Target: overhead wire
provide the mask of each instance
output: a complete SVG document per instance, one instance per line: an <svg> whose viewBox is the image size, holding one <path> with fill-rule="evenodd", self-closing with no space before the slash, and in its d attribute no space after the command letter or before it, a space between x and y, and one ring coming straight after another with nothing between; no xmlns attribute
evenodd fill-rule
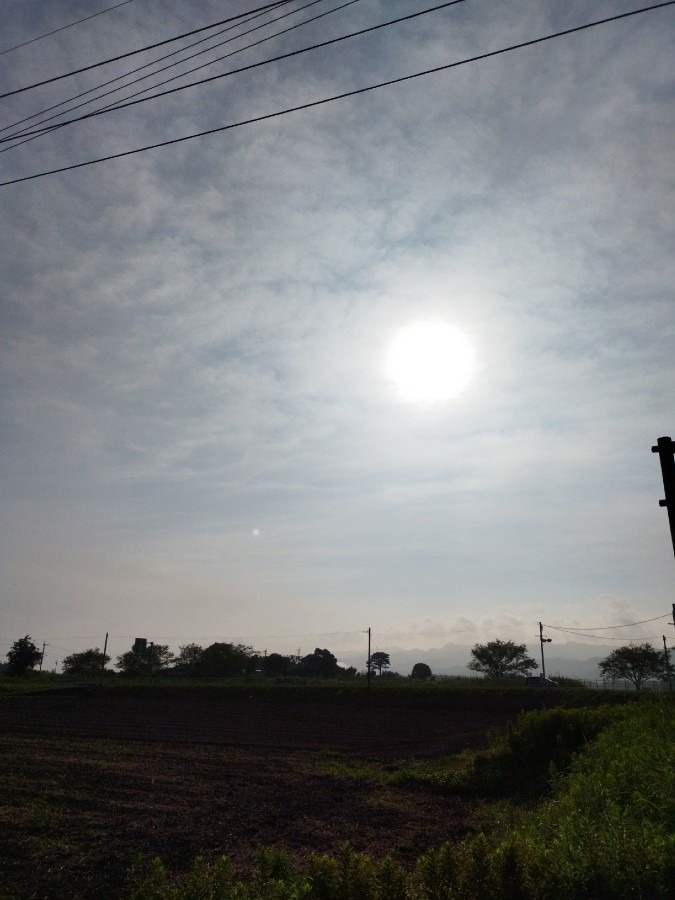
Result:
<svg viewBox="0 0 675 900"><path fill-rule="evenodd" d="M647 639L657 639L657 636L621 637L617 638L603 634L590 634L589 631L603 631L603 632L625 628L630 628L664 619L671 618L669 613L649 619L620 625L608 626L585 626L567 627L550 625L542 623L547 629L558 631L565 634L570 634L590 639L625 642L626 640L633 641L643 641Z"/></svg>
<svg viewBox="0 0 675 900"><path fill-rule="evenodd" d="M286 5L293 0L276 0L248 12L235 15L201 27L129 52L122 54L37 82L0 94L0 100L18 94L80 74L111 63L120 61L150 50L154 49L230 22L238 20L257 12L272 9Z"/></svg>
<svg viewBox="0 0 675 900"><path fill-rule="evenodd" d="M226 72L180 86L140 99L124 101L109 105L103 108L63 122L46 130L51 130L113 112L176 93L189 88L205 84L301 55L312 50L321 49L357 37L452 6L465 2L467 0L449 0L444 3L354 32L302 48ZM25 138L41 134L43 130L39 129L35 131L24 131L21 136ZM169 79L154 86L159 87L176 79ZM0 143L13 139L11 137L0 138ZM192 70L196 71L204 66Z"/></svg>
<svg viewBox="0 0 675 900"><path fill-rule="evenodd" d="M261 12L253 14L242 22L238 22L162 56L150 62L137 67L89 89L6 126L0 128L0 133L15 127L97 91L177 55L183 53L192 48L250 22L273 11L268 9ZM122 85L112 91L103 94L63 111L55 116L42 120L38 125L99 99L130 86L164 70L160 69L128 84ZM179 65L200 54L212 50L216 47L266 26L272 23L265 22L255 28L232 37L225 41L184 59L175 61L172 65ZM282 15L271 21L276 22L323 0L312 0L310 4ZM20 136L28 129L23 129L15 135Z"/></svg>
<svg viewBox="0 0 675 900"><path fill-rule="evenodd" d="M113 78L98 84L94 87L80 92L64 100L43 109L20 120L0 128L1 133L29 121L54 110L58 108L111 85L141 71L173 57L229 31L233 30L241 25L242 21L238 21L220 30L211 35L204 37L192 43L159 57L158 58L121 74ZM108 95L112 91L63 111L56 115L61 115ZM244 24L264 15L268 14L272 10L266 9L261 12L251 15L248 19L242 20ZM114 90L121 90L143 79L139 78L129 84L118 87ZM173 65L178 65L187 60L176 60ZM43 122L49 121L58 116L53 116L48 119L44 119ZM16 136L20 136L27 129L22 129ZM278 18L284 18L285 16L293 14L294 11ZM321 0L313 0L313 2L321 2ZM157 73L149 73L146 77ZM200 52L208 52L206 49ZM268 23L264 23L261 27Z"/></svg>
<svg viewBox="0 0 675 900"><path fill-rule="evenodd" d="M187 61L277 22L317 4L325 0L311 0L311 2L280 16L276 19L257 25L253 28L230 37L209 48L205 48L190 56L147 74L127 84L118 86L111 91L106 92L18 131L0 138L0 143L16 142L0 151L3 153L85 118L89 118L115 108L118 104L199 70L207 67L287 33L354 4L361 0L348 0L336 7L283 29L257 41L252 42L231 52L167 79L98 109L80 118L57 123L44 128L39 127L67 113L117 92L183 63ZM152 62L144 65L47 109L0 129L0 133L28 121L67 103L100 89L158 63L227 31L238 26L231 26L229 28L203 39ZM266 13L261 13L245 21L249 22Z"/></svg>
<svg viewBox="0 0 675 900"><path fill-rule="evenodd" d="M667 613L653 618L632 623L612 626L575 626L577 630L587 630L591 631L606 630L613 630L627 627L631 627L656 621L665 618L670 618L670 614ZM547 625L546 623L542 623L545 628L553 628L559 630L568 630L567 628L560 626Z"/></svg>
<svg viewBox="0 0 675 900"><path fill-rule="evenodd" d="M605 635L594 635L583 632L578 632L571 629L556 629L566 633L589 639L594 639L606 641L627 642L625 641L636 642L650 640L656 640L659 636L654 635L631 637L624 636L620 638L613 637ZM550 628L553 626L548 626L546 627Z"/></svg>
<svg viewBox="0 0 675 900"><path fill-rule="evenodd" d="M181 91L191 87L203 85L217 80L297 56L315 49L320 49L400 23L465 2L467 0L447 0L449 1L410 14L351 33L249 65L187 84L140 99L115 104L101 111L101 113L116 111ZM371 90L459 65L464 63L477 61L515 49L518 49L557 37L655 9L674 4L675 0L666 1L638 10L613 16L588 24L565 30L543 38L535 39L500 50L480 55L457 63L439 67L391 81L379 84L363 90ZM327 99L342 99L346 94ZM87 118L100 114L92 113L82 118Z"/></svg>
<svg viewBox="0 0 675 900"><path fill-rule="evenodd" d="M270 120L288 114L313 108L339 100L344 99L432 74L491 58L572 34L641 14L674 5L675 0L666 0L662 2L612 16L498 49L461 60L434 67L414 73L291 107L271 113L254 117L192 134L97 158L0 182L0 187L3 187L89 166L188 141L252 124Z"/></svg>
<svg viewBox="0 0 675 900"><path fill-rule="evenodd" d="M0 51L0 56L10 52L56 34L94 18L124 6L135 0L123 0L123 2L118 3L113 6L106 8L60 27Z"/></svg>

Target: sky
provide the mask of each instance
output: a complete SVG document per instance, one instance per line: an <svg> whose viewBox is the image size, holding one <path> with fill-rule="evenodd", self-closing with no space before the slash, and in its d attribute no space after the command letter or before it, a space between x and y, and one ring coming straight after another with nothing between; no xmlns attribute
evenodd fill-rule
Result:
<svg viewBox="0 0 675 900"><path fill-rule="evenodd" d="M114 660L139 636L171 646L227 640L270 652L364 651L370 627L373 651L410 649L502 639L523 642L537 656L540 621L556 643L644 640L674 642L675 569L658 458L650 449L659 436L675 434L675 264L673 258L674 7L670 6L283 115L272 114L479 56L642 7L637 1L466 0L390 26L42 134L31 141L0 144L0 450L0 657L26 633L45 648L45 668L55 668L64 655L105 643ZM3 0L0 79L3 94L255 9L259 0L132 0L95 17L114 0ZM428 0L304 1L269 12L190 51L231 40L197 59L62 116L71 119L204 62L231 55L161 90L261 62L432 7ZM471 351L463 388L412 393L400 380L432 358L428 344L402 374L391 370L391 344L421 324L435 334L460 332ZM185 45L187 39L0 99L6 136L42 122L38 114L109 81ZM269 118L167 146L38 177L32 176L262 117Z"/></svg>

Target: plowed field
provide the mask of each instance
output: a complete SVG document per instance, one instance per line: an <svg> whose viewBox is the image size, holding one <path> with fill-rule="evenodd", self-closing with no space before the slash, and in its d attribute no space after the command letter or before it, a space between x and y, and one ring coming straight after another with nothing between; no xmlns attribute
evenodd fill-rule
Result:
<svg viewBox="0 0 675 900"><path fill-rule="evenodd" d="M303 695L294 698L292 692L256 691L231 695L194 691L102 692L60 692L0 697L0 728L3 732L68 737L212 744L279 749L334 749L371 757L388 758L451 753L464 748L485 746L490 728L503 726L512 714L437 708L430 709L423 706L369 703L366 697L310 699Z"/></svg>
<svg viewBox="0 0 675 900"><path fill-rule="evenodd" d="M334 852L346 841L379 859L388 853L408 864L425 850L466 831L477 811L456 798L445 798L387 782L385 775L399 758L453 753L461 748L485 746L488 729L505 725L509 715L420 708L397 709L395 704L335 702L263 692L215 697L204 692L126 693L104 691L92 695L64 694L0 697L0 898L119 898L130 862L136 852L160 856L175 870L183 869L198 852L210 858L226 852L243 872L258 846L265 845L301 856L311 850Z"/></svg>

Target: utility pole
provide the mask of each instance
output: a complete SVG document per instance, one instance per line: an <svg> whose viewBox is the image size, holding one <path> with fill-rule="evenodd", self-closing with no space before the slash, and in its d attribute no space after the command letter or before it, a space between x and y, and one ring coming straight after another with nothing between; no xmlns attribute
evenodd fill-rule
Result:
<svg viewBox="0 0 675 900"><path fill-rule="evenodd" d="M101 679L102 681L105 669L105 658L107 650L108 637L108 633L106 631L105 639L104 643L103 656L101 664Z"/></svg>
<svg viewBox="0 0 675 900"><path fill-rule="evenodd" d="M659 506L667 508L668 512L672 546L675 554L675 444L669 436L659 437L656 445L651 448L653 453L659 453L665 496L665 500L659 500ZM674 622L675 620L675 606L674 608Z"/></svg>
<svg viewBox="0 0 675 900"><path fill-rule="evenodd" d="M666 637L664 634L663 637L664 655L667 675L668 677L669 691L672 691L671 668L670 663L669 650L667 646Z"/></svg>
<svg viewBox="0 0 675 900"><path fill-rule="evenodd" d="M367 632L368 634L368 645L367 668L367 687L370 691L371 681L371 628L369 627Z"/></svg>
<svg viewBox="0 0 675 900"><path fill-rule="evenodd" d="M39 672L41 673L42 669L45 651L47 644L44 640L43 642L42 650L41 654L39 666Z"/></svg>
<svg viewBox="0 0 675 900"><path fill-rule="evenodd" d="M552 641L552 639L543 637L543 626L541 622L539 622L539 635L541 650L542 680L546 679L545 663L544 656L544 643L548 643Z"/></svg>

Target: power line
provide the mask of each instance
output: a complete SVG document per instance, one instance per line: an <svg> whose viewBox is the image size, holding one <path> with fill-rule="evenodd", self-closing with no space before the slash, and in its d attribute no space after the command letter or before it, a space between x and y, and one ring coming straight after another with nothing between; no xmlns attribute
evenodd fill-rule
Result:
<svg viewBox="0 0 675 900"><path fill-rule="evenodd" d="M48 37L75 26L96 17L119 8L135 0L122 0L124 1L85 17L23 42L15 45L4 50L0 51L0 56L12 51Z"/></svg>
<svg viewBox="0 0 675 900"><path fill-rule="evenodd" d="M379 633L382 638L400 637L412 637L423 636L442 637L453 636L457 634L472 633L476 633L476 627L471 627L473 628L445 630L421 631L390 631Z"/></svg>
<svg viewBox="0 0 675 900"><path fill-rule="evenodd" d="M197 86L297 56L309 51L322 48L396 24L422 16L466 1L464 0L449 0L449 1L411 14L316 44L224 73L174 88L140 99L114 105L98 112L93 112L81 118L89 118L97 115L122 109L181 91L191 87ZM490 52L462 61L439 67L362 89L352 93L359 93L379 88L424 75L498 55L511 50L519 49L558 37L666 6L673 5L675 0L667 0L661 3L630 12L617 15L562 31L542 38L534 39L496 51ZM320 102L328 102L353 95L349 92ZM291 112L305 107L297 107L279 113ZM63 124L81 120L79 118Z"/></svg>
<svg viewBox="0 0 675 900"><path fill-rule="evenodd" d="M643 620L633 623L629 623L624 625L606 626L575 626L579 630L612 630L620 628L631 627L659 620L665 618L670 618L670 614L665 614L647 620ZM566 627L558 627L551 625L545 625L545 627L563 631L568 630Z"/></svg>
<svg viewBox="0 0 675 900"><path fill-rule="evenodd" d="M65 113L70 112L96 100L100 100L107 96L183 63L193 58L244 36L319 3L324 0L313 0L304 6L283 15L274 20L260 24L249 30L230 37L216 45L201 50L191 56L149 73L131 82L99 95L41 121L34 126L35 130L24 129L1 138L0 143L17 142L10 147L0 150L0 154L6 152L70 124L110 111L124 107L116 105L165 84L209 66L303 26L360 1L361 0L350 0L332 9L281 30L222 56L174 76L164 81L145 88L120 100L116 101L78 118L60 122L44 128L36 127L57 118ZM186 47L124 74L97 87L79 94L43 111L48 112L66 103L84 96L171 57L190 48ZM0 133L39 116L43 113L37 113L1 129ZM211 39L217 35L213 35L189 45L192 47ZM233 29L236 25L217 33L219 34ZM253 21L257 16L252 16L247 22Z"/></svg>
<svg viewBox="0 0 675 900"><path fill-rule="evenodd" d="M611 641L622 642L631 641L636 642L648 640L655 640L659 639L655 635L634 637L628 637L624 636L620 638L612 637L604 635L594 635L579 631L563 628L555 628L555 626L545 626L548 628L566 633L567 634L571 634L589 639L594 639L606 641Z"/></svg>
<svg viewBox="0 0 675 900"><path fill-rule="evenodd" d="M127 157L139 153L172 145L251 124L262 122L291 113L305 110L372 91L384 87L390 86L471 63L498 56L505 53L531 46L598 26L675 4L675 0L667 0L663 2L568 29L465 59L357 89L271 113L189 135L102 157L25 176L0 183L0 187L3 187L104 162Z"/></svg>
<svg viewBox="0 0 675 900"><path fill-rule="evenodd" d="M25 138L99 116L111 112L117 111L155 99L179 92L188 88L205 84L227 77L297 56L315 49L319 49L393 25L445 8L467 1L465 0L450 0L448 2L423 10L358 31L274 57L203 79L146 97L136 100L108 105L102 109L85 114L79 117L62 122L55 126L35 131L24 131L20 136ZM10 136L0 139L0 143L14 139ZM153 87L160 87L161 83Z"/></svg>
<svg viewBox="0 0 675 900"><path fill-rule="evenodd" d="M33 83L11 91L0 94L1 99L39 87L109 64L182 39L229 22L236 21L254 13L279 7L291 2L291 0L276 0L276 1L250 11L233 16L156 43L93 64L38 82Z"/></svg>
<svg viewBox="0 0 675 900"><path fill-rule="evenodd" d="M212 35L202 38L186 46L173 51L152 61L113 78L100 84L95 87L77 94L69 98L11 124L0 128L0 132L8 130L38 117L68 103L79 99L98 90L109 86L136 73L155 65L194 47L211 40L215 37L232 30L239 26L235 24L221 30ZM61 112L36 124L42 124L67 112L70 112L90 102L101 99L108 95L138 82L145 78L164 70L160 69L135 80L129 84L121 86L103 94ZM185 59L174 61L173 66L181 64L189 59L213 49L238 37L241 37L271 23L265 22L246 32L241 33L209 48L200 51ZM294 14L323 0L312 0L312 2L303 7L284 14L273 20L275 22ZM249 19L245 20L243 24L250 22L270 11L266 10L255 15L251 15ZM27 129L23 129L14 136L18 137L24 135ZM168 66L164 68L169 68L172 66Z"/></svg>

